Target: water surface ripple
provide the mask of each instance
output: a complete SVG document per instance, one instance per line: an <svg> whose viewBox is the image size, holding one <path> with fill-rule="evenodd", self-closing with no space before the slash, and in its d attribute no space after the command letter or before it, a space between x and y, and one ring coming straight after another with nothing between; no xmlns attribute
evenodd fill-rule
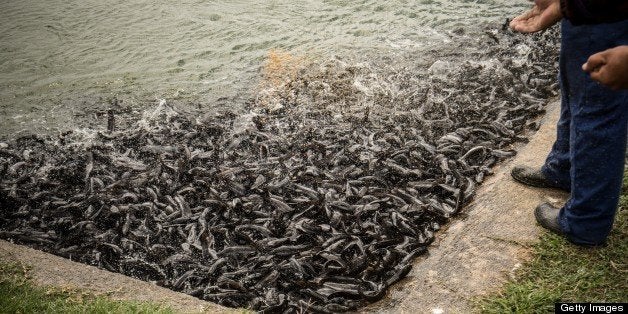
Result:
<svg viewBox="0 0 628 314"><path fill-rule="evenodd" d="M197 1L185 0L175 3L163 0L99 1L92 0L0 1L0 113L3 117L1 135L33 125L63 128L84 111L98 107L110 97L117 96L129 104L141 107L162 98L201 103L209 108L225 104L213 101L221 97L246 94L254 83L260 66L271 49L278 49L315 58L328 58L333 55L355 58L411 52L419 58L425 52L448 41L447 33L462 26L473 30L478 23L500 20L521 10L527 3L514 3L503 0L462 1L430 0L396 0L384 2L371 0L283 1L238 0L226 1ZM235 100L229 106L239 106Z"/></svg>

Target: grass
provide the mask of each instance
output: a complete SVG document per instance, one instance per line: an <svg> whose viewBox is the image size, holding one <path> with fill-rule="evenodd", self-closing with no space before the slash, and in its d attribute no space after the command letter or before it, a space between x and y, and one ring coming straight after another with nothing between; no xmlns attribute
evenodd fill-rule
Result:
<svg viewBox="0 0 628 314"><path fill-rule="evenodd" d="M537 244L533 246L533 259L520 268L514 279L507 283L500 292L476 300L476 311L483 313L542 313L553 312L555 302L628 302L628 172L626 172L617 217L606 247L598 249L587 249L574 246L559 236L546 232Z"/></svg>
<svg viewBox="0 0 628 314"><path fill-rule="evenodd" d="M58 288L47 288L35 286L28 276L28 268L21 264L0 262L0 313L126 313L174 313L171 309L152 304L126 301L114 301L102 296L96 296L78 291Z"/></svg>

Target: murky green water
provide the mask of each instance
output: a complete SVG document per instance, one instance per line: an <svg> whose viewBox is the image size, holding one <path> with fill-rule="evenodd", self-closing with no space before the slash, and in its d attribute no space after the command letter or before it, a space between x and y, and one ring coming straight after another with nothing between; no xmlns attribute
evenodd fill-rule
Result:
<svg viewBox="0 0 628 314"><path fill-rule="evenodd" d="M116 96L128 106L140 110L160 99L184 103L195 103L200 110L209 111L226 104L216 99L229 97L228 106L239 106L256 84L260 67L271 49L280 49L296 54L322 59L338 56L356 61L379 55L415 55L418 61L427 53L438 55L439 47L447 47L448 32L461 28L468 32L479 31L479 23L500 22L530 5L525 1L493 0L395 0L387 1L361 0L281 1L263 0L191 1L140 0L110 1L80 0L14 1L0 0L0 136L22 130L54 130L77 126L80 122L98 119L109 98Z"/></svg>

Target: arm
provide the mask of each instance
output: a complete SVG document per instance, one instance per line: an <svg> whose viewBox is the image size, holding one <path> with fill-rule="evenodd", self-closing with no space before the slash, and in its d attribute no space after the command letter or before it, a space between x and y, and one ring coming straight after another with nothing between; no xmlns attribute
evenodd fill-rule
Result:
<svg viewBox="0 0 628 314"><path fill-rule="evenodd" d="M547 28L553 25L562 19L562 15L560 5L560 0L535 0L533 8L529 11L521 15L514 18L510 23L510 27L516 31L524 33L530 33L539 31Z"/></svg>
<svg viewBox="0 0 628 314"><path fill-rule="evenodd" d="M575 25L584 24L609 23L628 19L628 1L624 0L535 0L533 8L529 11L513 19L509 26L516 31L524 33L531 33L546 29L562 19L564 17Z"/></svg>

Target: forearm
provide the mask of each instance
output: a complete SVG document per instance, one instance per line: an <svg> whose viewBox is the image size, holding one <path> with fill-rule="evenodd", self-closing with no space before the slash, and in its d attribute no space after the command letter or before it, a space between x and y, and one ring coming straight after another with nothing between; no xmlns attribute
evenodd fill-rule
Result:
<svg viewBox="0 0 628 314"><path fill-rule="evenodd" d="M574 25L587 24L608 23L620 21L628 18L628 1L624 0L560 0L562 15Z"/></svg>

